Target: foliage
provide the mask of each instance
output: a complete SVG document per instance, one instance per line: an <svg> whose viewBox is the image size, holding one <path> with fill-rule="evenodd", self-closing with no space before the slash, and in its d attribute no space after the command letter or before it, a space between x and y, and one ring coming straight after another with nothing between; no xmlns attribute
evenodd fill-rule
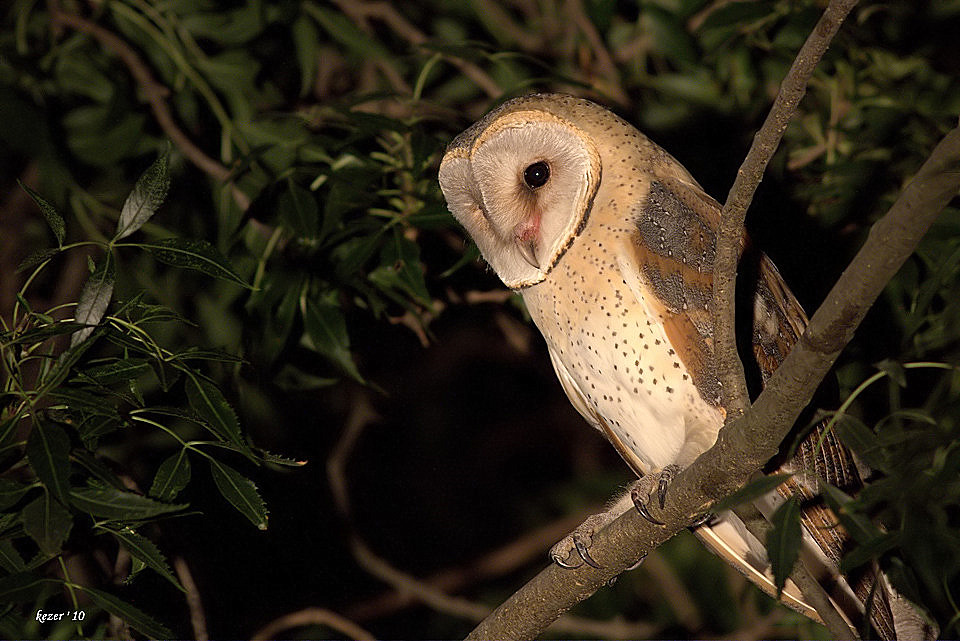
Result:
<svg viewBox="0 0 960 641"><path fill-rule="evenodd" d="M260 493L241 469L289 462L251 444L292 447L298 458L325 460L357 397L374 398L390 437L350 468L360 488L355 526L409 566L430 569L485 552L504 531L515 533L562 512L557 503L605 498L615 481L596 487L618 465L561 429L580 420L548 409L553 432L528 410L557 389L538 341L524 343L517 306L466 305L497 285L447 214L434 176L443 145L500 99L537 89L577 92L613 107L676 155L713 195L722 197L779 82L822 8L818 2L709 2L702 0L527 2L341 2L261 0L241 3L130 0L49 3L15 0L5 10L0 38L0 176L6 196L0 218L0 305L4 374L0 424L3 588L19 602L1 616L4 636L98 635L103 617L64 629L30 620L41 599L83 594L103 612L117 612L143 634L167 637L130 603L157 593L177 597L139 578L120 603L112 586L67 579L68 560L129 552L135 572L146 566L174 585L160 533L183 540L189 510L209 489L257 526L267 523L262 494L295 526L251 551L241 569L272 566L279 549L319 561L307 575L338 571L338 591L322 583L303 592L343 609L381 587L355 567L331 569L349 554L321 481L257 475ZM957 2L865 4L854 11L817 73L758 196L749 226L811 311L867 232L960 112L955 36L960 17ZM960 558L957 485L958 387L955 369L916 369L909 363L957 364L960 212L950 208L893 284L838 368L843 404L834 428L875 471L867 491L855 499L827 493L862 535L844 562L851 567L876 558L949 635L957 635ZM586 604L595 616L626 611L654 622L664 636L733 634L746 620L704 602L699 628L662 601L636 599L637 578ZM216 584L224 602L262 606L263 611L211 614L217 636L250 636L257 620L282 614L291 599L240 598L239 573ZM381 623L384 636L453 636L470 624L428 616ZM664 553L689 587L710 560L681 541ZM529 459L509 467L480 434L499 435ZM498 362L497 385L483 386L486 364L510 344L526 345ZM239 525L218 524L218 542L246 541ZM196 566L211 552L198 543L182 547ZM499 506L477 523L465 504ZM557 463L529 478L538 451ZM518 356L542 364L511 378ZM297 501L309 495L320 520L312 522ZM489 500L465 501L483 478ZM17 204L18 177L33 197ZM466 316L483 318L483 330L462 325ZM871 378L881 360L887 388ZM286 576L264 592L290 590ZM729 590L714 603L742 603ZM293 530L310 532L309 552ZM510 430L495 428L509 409Z"/></svg>
<svg viewBox="0 0 960 641"><path fill-rule="evenodd" d="M30 271L14 307L10 324L4 323L0 337L4 384L0 436L7 477L0 480L3 513L2 566L9 575L0 580L0 591L9 603L28 603L48 611L47 602L57 585L69 592L76 609L78 592L145 635L170 638L171 632L140 609L108 593L72 580L62 558L71 538L112 537L134 560L127 582L147 567L184 591L157 545L137 530L148 530L158 521L184 512L190 504L175 502L191 479L191 459L207 462L223 497L260 529L267 528L267 509L253 482L213 454L235 452L260 465L267 458L247 444L234 411L218 387L203 371L204 362L231 362L237 359L215 350L164 347L150 330L158 323L187 321L168 307L146 302L141 293L125 301L112 301L122 247L146 250L166 263L243 284L224 257L207 242L173 237L155 243L119 242L141 229L161 205L169 187L168 160L165 153L145 171L124 203L114 236L110 241L64 244L66 223L55 207L34 191L26 188L44 216L59 245L30 256L20 267ZM56 309L33 311L27 298L29 285L61 254L96 244L105 254L97 263L88 257L90 272L70 320L55 319ZM158 467L148 493L132 488L133 480L112 470L102 458L106 443L123 438L123 432L156 431L175 445L175 451ZM9 630L24 629L26 622L9 610L5 622ZM64 578L43 577L44 568L59 562ZM189 402L182 408L175 392L182 382ZM75 608L66 619L80 620Z"/></svg>

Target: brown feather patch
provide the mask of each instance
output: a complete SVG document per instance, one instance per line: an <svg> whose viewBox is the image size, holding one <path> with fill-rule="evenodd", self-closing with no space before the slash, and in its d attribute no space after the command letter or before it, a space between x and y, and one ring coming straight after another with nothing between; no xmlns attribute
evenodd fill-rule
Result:
<svg viewBox="0 0 960 641"><path fill-rule="evenodd" d="M719 214L719 207L716 203L693 194L689 186L670 178L651 182L647 196L634 211L632 217L636 230L633 236L636 263L645 284L655 295L653 303L670 342L704 400L714 405L720 402L719 386L713 368L713 327L710 313L715 236L714 230Z"/></svg>

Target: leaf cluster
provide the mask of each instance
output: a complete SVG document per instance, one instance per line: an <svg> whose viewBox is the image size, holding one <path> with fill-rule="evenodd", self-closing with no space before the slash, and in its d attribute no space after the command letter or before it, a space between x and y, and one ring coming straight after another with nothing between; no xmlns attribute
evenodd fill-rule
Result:
<svg viewBox="0 0 960 641"><path fill-rule="evenodd" d="M58 245L27 259L20 268L28 274L9 325L4 323L0 337L3 388L0 397L0 453L5 471L0 481L0 564L6 574L0 581L0 600L8 604L1 622L8 636L17 636L31 618L12 604L29 604L42 609L58 591L67 591L75 603L80 594L147 636L171 637L171 631L129 602L71 578L63 561L79 545L104 546L107 538L128 552L134 563L124 581L131 582L145 568L157 573L178 589L184 590L159 547L147 535L157 521L190 513L182 495L192 478L192 461L207 465L222 496L261 530L267 528L267 509L253 482L224 459L243 457L256 464L279 459L253 449L243 436L237 416L221 390L204 371L206 362L235 362L236 358L216 350L166 347L154 336L157 323L187 323L186 319L163 305L148 303L140 293L124 301L113 300L116 271L123 252L139 249L166 263L240 284L245 284L219 252L203 241L175 238L154 242L121 242L147 223L162 203L170 183L165 153L144 172L125 202L113 239L99 245L104 255L97 261L90 260L90 274L68 319L56 310L32 310L27 287L61 254L78 251L92 243L63 244L66 224L57 209L35 191L28 190L49 224ZM119 473L107 453L121 441L146 437L150 431L162 436L174 452L159 465L147 492L131 486L131 477ZM55 579L46 569L59 563L62 573ZM93 617L81 625L98 625Z"/></svg>

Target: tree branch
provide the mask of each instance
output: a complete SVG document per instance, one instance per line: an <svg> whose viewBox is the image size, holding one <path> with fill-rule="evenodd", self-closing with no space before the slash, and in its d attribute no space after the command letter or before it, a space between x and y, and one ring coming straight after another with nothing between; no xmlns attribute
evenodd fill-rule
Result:
<svg viewBox="0 0 960 641"><path fill-rule="evenodd" d="M166 100L171 91L155 79L150 69L133 48L124 40L107 29L76 14L70 13L51 7L51 17L54 25L66 25L97 40L100 44L122 60L142 90L160 127L187 159L202 171L218 181L225 182L230 179L230 170L209 156L201 149L180 129ZM235 185L230 186L234 200L244 212L250 205L249 197Z"/></svg>
<svg viewBox="0 0 960 641"><path fill-rule="evenodd" d="M748 403L748 398L743 369L735 343L735 281L746 212L765 170L800 102L815 68L847 15L858 0L831 0L814 29L801 48L781 85L777 96L765 121L755 136L750 149L739 170L723 207L717 239L713 279L713 304L715 368L723 393L723 405L727 411L727 421L743 413Z"/></svg>
<svg viewBox="0 0 960 641"><path fill-rule="evenodd" d="M536 637L554 619L584 599L690 523L696 515L708 511L712 503L733 492L773 456L796 419L882 289L916 247L941 210L960 189L960 128L952 130L939 144L887 214L873 226L867 240L811 320L807 330L750 409L722 429L716 444L674 479L666 508L655 515L666 525L657 527L630 510L592 538L591 554L603 568L597 570L585 565L573 571L551 564L502 604L469 635L468 639L499 638L523 639Z"/></svg>

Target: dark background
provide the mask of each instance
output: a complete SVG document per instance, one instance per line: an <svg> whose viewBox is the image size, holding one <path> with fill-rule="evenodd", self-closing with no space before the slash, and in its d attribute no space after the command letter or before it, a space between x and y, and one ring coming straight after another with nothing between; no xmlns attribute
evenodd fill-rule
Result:
<svg viewBox="0 0 960 641"><path fill-rule="evenodd" d="M309 463L297 469L253 465L238 455L224 458L256 483L270 510L269 530L261 533L223 498L200 466L181 497L194 512L142 528L169 560L182 559L190 569L211 638L245 638L284 614L311 607L332 609L383 638L461 637L474 626L469 617L390 596L395 590L356 558L357 540L394 568L428 582L442 573L448 593L493 608L547 563L546 550L574 523L631 479L614 452L571 408L555 379L540 336L448 215L436 184L436 167L446 142L499 101L533 90L569 91L608 105L676 156L721 202L787 68L823 8L820 2L529 0L449 2L128 2L10 3L3 11L0 57L0 311L7 321L26 274L14 272L21 259L50 241L36 206L14 183L18 178L54 203L67 219L68 241L109 238L125 196L172 135L146 99L138 64L170 91L162 100L185 137L234 176L251 205L244 207L173 137L171 195L140 235L153 239L172 235L208 239L253 283L268 237L278 235L255 292L163 265L136 251L121 253L118 298L141 291L196 322L168 324L157 330L170 345L218 346L245 359L241 365L211 368L254 445ZM960 113L960 4L954 2L864 3L855 8L821 65L750 210L749 232L773 258L807 310L813 312L864 237ZM957 464L958 386L955 372L909 370L903 388L884 379L859 396L851 409L889 462L861 510L904 537L875 556L913 569L916 594L947 636L955 635L960 566ZM683 533L573 612L591 620L640 623L620 636L765 638L822 637L824 630L772 602ZM957 363L960 214L951 208L884 295L831 376L835 409L883 360ZM187 638L196 634L184 596L148 569L127 585L112 570L118 546L76 525L62 557L90 585L113 591ZM94 453L146 489L172 444L153 431L132 427L103 440ZM77 300L95 249L79 248L56 260L26 293L37 310ZM301 309L285 318L277 301L301 295L335 305L350 336L346 361L312 338ZM6 629L25 637L76 636L75 628L21 624L38 608L67 608L65 594L4 611ZM272 632L283 637L334 638L345 634L320 623ZM491 571L479 563L494 551L520 540L533 542ZM342 511L329 477L329 461L341 461L350 510ZM290 204L290 193L307 193L315 204L310 224ZM106 615L89 605L88 636L107 635ZM56 18L57 9L105 30L114 40ZM593 628L563 628L556 636L595 636ZM57 562L40 570L58 577Z"/></svg>

